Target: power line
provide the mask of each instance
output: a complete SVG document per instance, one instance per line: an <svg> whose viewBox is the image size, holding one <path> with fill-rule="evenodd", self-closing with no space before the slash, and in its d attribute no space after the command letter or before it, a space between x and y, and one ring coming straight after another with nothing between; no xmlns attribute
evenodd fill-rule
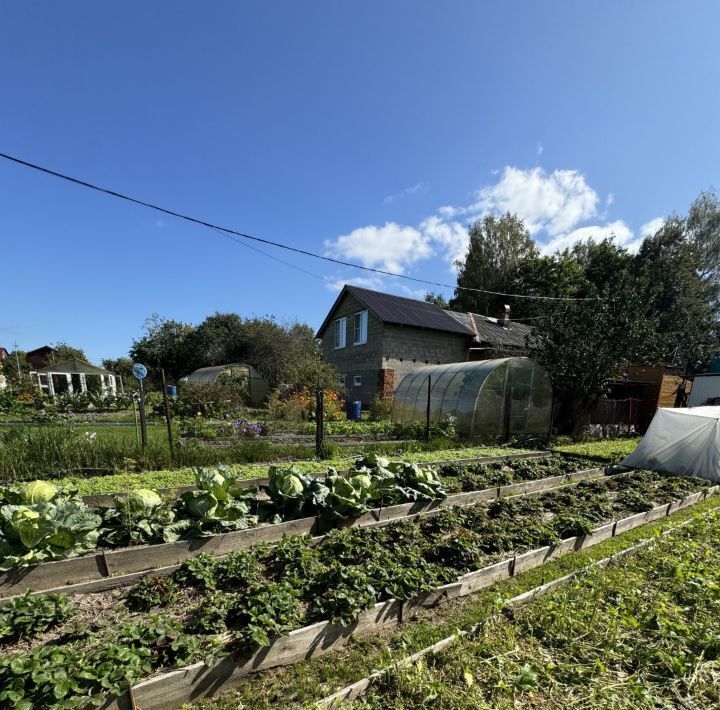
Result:
<svg viewBox="0 0 720 710"><path fill-rule="evenodd" d="M217 225L194 217L135 198L111 189L105 188L16 157L0 152L0 157L17 164L98 192L142 206L173 217L209 228L222 233L235 241L234 237L250 240L339 265L378 274L407 280L431 286L481 293L506 297L555 301L591 301L604 300L600 298L580 298L543 296L505 293L468 287L464 287L432 281L340 260L303 249Z"/></svg>

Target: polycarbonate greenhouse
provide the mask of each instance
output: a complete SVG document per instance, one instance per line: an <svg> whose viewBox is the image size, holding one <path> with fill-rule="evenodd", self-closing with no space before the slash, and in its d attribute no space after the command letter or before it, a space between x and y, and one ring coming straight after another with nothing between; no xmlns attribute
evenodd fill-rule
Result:
<svg viewBox="0 0 720 710"><path fill-rule="evenodd" d="M459 434L471 437L494 438L506 435L546 435L550 431L552 408L552 387L549 377L538 364L528 358L513 357L500 359L456 363L421 367L405 376L396 390L393 411L393 421L402 424L426 420L428 397L428 378L430 382L430 421L442 423L448 415L456 416L456 429Z"/></svg>
<svg viewBox="0 0 720 710"><path fill-rule="evenodd" d="M238 378L247 379L250 404L254 406L260 406L267 397L268 388L267 381L253 366L242 363L225 364L197 369L188 376L187 380L188 384L216 384L226 378Z"/></svg>

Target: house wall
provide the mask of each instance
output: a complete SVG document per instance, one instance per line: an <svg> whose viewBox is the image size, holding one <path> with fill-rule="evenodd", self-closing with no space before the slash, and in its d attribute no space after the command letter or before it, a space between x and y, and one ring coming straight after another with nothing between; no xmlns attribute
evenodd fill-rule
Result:
<svg viewBox="0 0 720 710"><path fill-rule="evenodd" d="M396 388L407 373L429 364L443 364L467 361L468 355L469 337L459 334L449 333L405 326L385 324L383 332L382 366L394 370Z"/></svg>
<svg viewBox="0 0 720 710"><path fill-rule="evenodd" d="M359 345L352 345L354 314L367 309L350 294L346 294L335 311L332 319L323 335L322 342L322 350L324 358L335 367L340 374L345 376L345 384L349 399L362 401L364 406L368 406L378 389L379 372L382 366L382 341L383 323L368 311L367 343ZM346 344L344 348L334 349L334 322L341 317L347 317ZM360 376L362 383L359 387L353 384L355 376Z"/></svg>
<svg viewBox="0 0 720 710"><path fill-rule="evenodd" d="M334 313L322 339L322 351L324 356L345 378L346 389L351 400L360 400L368 407L376 393L390 394L397 387L406 373L428 364L442 364L467 360L469 340L466 336L413 327L387 324L377 319L372 313L368 312L368 334L367 343L360 345L352 345L352 316L366 308L350 294L346 294ZM338 349L334 348L334 321L342 317L347 317L346 347ZM363 383L359 386L354 385L354 378L359 375Z"/></svg>

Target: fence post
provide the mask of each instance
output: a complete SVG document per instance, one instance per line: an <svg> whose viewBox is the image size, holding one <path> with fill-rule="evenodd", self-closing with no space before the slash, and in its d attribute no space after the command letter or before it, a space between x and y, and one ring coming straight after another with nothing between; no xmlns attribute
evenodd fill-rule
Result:
<svg viewBox="0 0 720 710"><path fill-rule="evenodd" d="M174 457L173 439L172 430L172 423L165 377L164 369L161 367L161 372L163 392L164 408L167 426L168 435L168 439L171 461Z"/></svg>
<svg viewBox="0 0 720 710"><path fill-rule="evenodd" d="M315 442L316 456L319 458L325 458L324 433L324 392L322 382L319 381L316 392L316 433Z"/></svg>
<svg viewBox="0 0 720 710"><path fill-rule="evenodd" d="M431 405L431 375L428 375L427 397L426 412L425 440L427 444L430 439L430 427Z"/></svg>
<svg viewBox="0 0 720 710"><path fill-rule="evenodd" d="M145 396L143 382L144 381L140 380L139 414L141 433L141 444L144 451L147 445L147 423L145 405Z"/></svg>

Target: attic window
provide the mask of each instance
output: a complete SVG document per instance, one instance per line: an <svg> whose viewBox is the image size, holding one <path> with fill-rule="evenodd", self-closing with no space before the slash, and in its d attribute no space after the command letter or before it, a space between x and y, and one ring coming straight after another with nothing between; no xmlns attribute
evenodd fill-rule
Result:
<svg viewBox="0 0 720 710"><path fill-rule="evenodd" d="M358 345L367 343L367 335L368 311L366 310L355 314L353 318L353 345Z"/></svg>
<svg viewBox="0 0 720 710"><path fill-rule="evenodd" d="M338 349L346 347L346 327L347 319L345 317L335 320L334 329L334 348Z"/></svg>

